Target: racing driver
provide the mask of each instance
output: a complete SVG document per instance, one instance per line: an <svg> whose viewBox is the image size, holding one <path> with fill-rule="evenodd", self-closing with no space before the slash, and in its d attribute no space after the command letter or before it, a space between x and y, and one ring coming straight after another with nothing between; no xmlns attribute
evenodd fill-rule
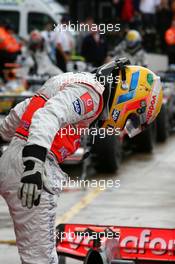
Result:
<svg viewBox="0 0 175 264"><path fill-rule="evenodd" d="M77 132L79 127L88 127L93 124L106 128L119 128L127 133L132 137L140 132L155 119L161 108L162 94L162 90L159 77L149 70L140 66L130 66L123 60L116 60L102 66L92 73L65 73L54 77L48 80L34 96L20 103L11 111L0 126L1 145L4 142L11 142L0 159L0 193L4 198L8 205L10 213L13 219L17 245L22 264L57 264L58 262L55 244L55 230L54 226L56 214L57 201L58 195L61 189L61 183L66 179L66 175L58 165L68 156L75 152L80 145L80 134ZM76 132L72 134L61 135L61 129L66 128L68 132L70 127L74 127ZM116 82L116 76L119 76L119 81Z"/></svg>

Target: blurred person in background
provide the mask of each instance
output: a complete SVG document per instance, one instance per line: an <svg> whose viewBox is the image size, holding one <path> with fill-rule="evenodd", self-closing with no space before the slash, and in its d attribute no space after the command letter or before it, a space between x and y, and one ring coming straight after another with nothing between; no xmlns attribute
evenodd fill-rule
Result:
<svg viewBox="0 0 175 264"><path fill-rule="evenodd" d="M170 27L165 33L165 40L167 47L167 52L169 60L169 64L175 64L175 20L173 20Z"/></svg>
<svg viewBox="0 0 175 264"><path fill-rule="evenodd" d="M175 0L172 0L171 3L170 7L171 6L172 17L172 20L175 20Z"/></svg>
<svg viewBox="0 0 175 264"><path fill-rule="evenodd" d="M123 1L119 0L113 0L113 4L115 9L115 13L117 18L120 18L122 8L123 4Z"/></svg>
<svg viewBox="0 0 175 264"><path fill-rule="evenodd" d="M51 23L47 23L45 27L45 30L42 31L41 34L45 42L46 49L49 56L54 63L56 63L55 46L55 31L53 29L53 25Z"/></svg>
<svg viewBox="0 0 175 264"><path fill-rule="evenodd" d="M78 55L79 54L81 54L81 50L83 41L85 37L89 34L89 31L94 23L95 23L93 17L90 16L86 18L85 21L80 23L80 26L82 26L81 29L82 30L78 32L76 47Z"/></svg>
<svg viewBox="0 0 175 264"><path fill-rule="evenodd" d="M138 29L140 27L141 19L139 8L140 2L142 0L113 0L114 7L116 11L116 17L119 18L120 21L122 21L122 25L124 23L128 25L132 28Z"/></svg>
<svg viewBox="0 0 175 264"><path fill-rule="evenodd" d="M121 18L122 22L128 23L128 24L132 22L134 17L134 4L133 0L123 0L123 5L121 11Z"/></svg>
<svg viewBox="0 0 175 264"><path fill-rule="evenodd" d="M3 80L4 78L3 69L5 68L5 64L7 63L11 63L15 62L17 57L21 51L21 44L17 38L15 36L13 32L13 29L11 25L8 21L1 21L0 28L0 76Z"/></svg>
<svg viewBox="0 0 175 264"><path fill-rule="evenodd" d="M157 19L158 23L157 24L157 28L159 33L160 39L160 47L161 51L166 52L166 48L165 35L166 30L171 26L172 16L172 12L170 6L169 0L161 0L161 1L157 14Z"/></svg>
<svg viewBox="0 0 175 264"><path fill-rule="evenodd" d="M56 63L59 68L64 72L68 71L67 70L67 63L71 58L71 54L73 51L75 47L75 44L74 39L69 27L70 20L69 16L63 16L62 21L61 19L61 24L56 27L55 30L55 38L56 56Z"/></svg>
<svg viewBox="0 0 175 264"><path fill-rule="evenodd" d="M58 67L53 64L50 58L47 53L47 51L45 47L45 42L43 38L41 33L37 30L33 30L30 34L28 42L26 47L23 48L22 53L20 56L18 56L17 62L21 65L26 75L47 75L52 76L60 74L62 72Z"/></svg>
<svg viewBox="0 0 175 264"><path fill-rule="evenodd" d="M155 28L156 24L156 13L157 9L161 2L161 0L140 0L140 8L139 6L142 16L143 28L146 29L150 29Z"/></svg>
<svg viewBox="0 0 175 264"><path fill-rule="evenodd" d="M111 60L111 57L125 57L129 59L132 65L134 65L147 66L146 55L146 53L143 48L142 43L142 37L140 33L138 31L134 30L128 30L123 41L117 46L115 47L114 51L110 52L109 54L108 61Z"/></svg>
<svg viewBox="0 0 175 264"><path fill-rule="evenodd" d="M142 18L143 32L144 32L143 39L143 44L146 51L151 52L156 52L157 46L157 41L156 22L156 15L157 9L160 4L160 1L162 0L141 0L140 2L140 6L139 6Z"/></svg>
<svg viewBox="0 0 175 264"><path fill-rule="evenodd" d="M128 58L131 62L131 64L135 65L146 66L147 66L146 55L142 45L142 37L140 33L138 31L134 30L129 30L127 34L126 35L125 39L126 43L126 47L124 51L124 56Z"/></svg>
<svg viewBox="0 0 175 264"><path fill-rule="evenodd" d="M142 23L142 19L140 10L139 6L140 8L140 1L142 0L131 0L133 1L134 11L134 16L132 22L130 24L130 28L133 28L139 31L141 31L142 27L141 28Z"/></svg>
<svg viewBox="0 0 175 264"><path fill-rule="evenodd" d="M94 29L95 30L91 30L89 34L84 38L82 44L81 55L85 58L86 62L90 64L95 67L97 67L104 63L105 60L107 55L107 43L104 38L100 35L99 31Z"/></svg>

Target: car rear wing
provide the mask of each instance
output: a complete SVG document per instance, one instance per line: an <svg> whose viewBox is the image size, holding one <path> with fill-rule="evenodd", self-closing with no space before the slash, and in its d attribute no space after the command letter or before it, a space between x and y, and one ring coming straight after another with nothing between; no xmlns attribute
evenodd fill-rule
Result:
<svg viewBox="0 0 175 264"><path fill-rule="evenodd" d="M57 228L56 234L57 238L57 251L59 255L62 255L85 261L84 263L91 264L87 260L89 254L96 254L93 252L98 252L101 256L101 264L128 263L151 263L155 261L164 263L175 262L175 229L137 227L115 226L87 225L81 224L60 224ZM114 257L111 259L106 256L110 254ZM97 264L99 262L93 262Z"/></svg>

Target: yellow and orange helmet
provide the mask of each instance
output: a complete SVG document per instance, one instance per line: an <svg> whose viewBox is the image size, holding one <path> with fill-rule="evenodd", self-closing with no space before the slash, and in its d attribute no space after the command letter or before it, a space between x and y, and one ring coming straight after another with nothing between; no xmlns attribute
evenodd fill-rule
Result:
<svg viewBox="0 0 175 264"><path fill-rule="evenodd" d="M132 137L136 135L145 129L148 125L154 121L161 109L163 93L160 78L150 70L146 68L139 66L124 65L119 60L114 68L113 77L116 81L112 85L107 88L110 92L108 103L108 117L103 122L103 127L105 128L109 127L116 128L120 128L120 130L125 130L130 137ZM109 64L115 65L114 61ZM122 65L124 66L120 67Z"/></svg>

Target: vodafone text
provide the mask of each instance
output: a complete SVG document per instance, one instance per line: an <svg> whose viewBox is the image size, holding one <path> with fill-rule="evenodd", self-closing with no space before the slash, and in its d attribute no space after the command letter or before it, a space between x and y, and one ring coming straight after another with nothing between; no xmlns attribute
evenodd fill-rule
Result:
<svg viewBox="0 0 175 264"><path fill-rule="evenodd" d="M171 255L173 254L173 250L175 246L175 240L171 239L167 241L167 239L161 237L155 237L151 238L152 234L152 231L148 229L146 229L141 232L140 236L133 236L131 235L124 238L122 238L120 245L126 253L135 254L145 254L146 250L149 250L152 254L157 255L163 255L169 253L167 254Z"/></svg>

